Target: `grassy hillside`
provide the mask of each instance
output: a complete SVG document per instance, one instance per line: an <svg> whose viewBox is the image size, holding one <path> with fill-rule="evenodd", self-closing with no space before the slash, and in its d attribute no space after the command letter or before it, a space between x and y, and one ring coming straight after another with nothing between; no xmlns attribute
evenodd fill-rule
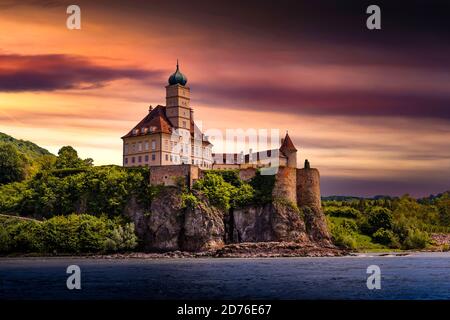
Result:
<svg viewBox="0 0 450 320"><path fill-rule="evenodd" d="M0 132L0 143L7 143L12 145L16 147L18 151L25 155L31 159L36 159L42 156L47 155L53 155L49 151L43 148L32 142L24 140L17 139L6 134Z"/></svg>
<svg viewBox="0 0 450 320"><path fill-rule="evenodd" d="M16 139L4 133L0 133L0 185L15 182L19 182L30 178L44 166L48 166L56 160L56 156L52 154L47 150L38 146L35 143L28 141Z"/></svg>

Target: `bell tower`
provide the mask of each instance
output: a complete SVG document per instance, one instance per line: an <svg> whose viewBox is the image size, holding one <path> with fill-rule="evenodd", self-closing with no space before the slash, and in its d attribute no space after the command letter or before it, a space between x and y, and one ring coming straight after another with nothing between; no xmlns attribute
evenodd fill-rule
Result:
<svg viewBox="0 0 450 320"><path fill-rule="evenodd" d="M190 88L186 85L187 81L187 77L179 71L178 59L177 61L176 71L169 77L167 86L166 87L166 115L176 129L183 129L190 130L191 120L190 95Z"/></svg>

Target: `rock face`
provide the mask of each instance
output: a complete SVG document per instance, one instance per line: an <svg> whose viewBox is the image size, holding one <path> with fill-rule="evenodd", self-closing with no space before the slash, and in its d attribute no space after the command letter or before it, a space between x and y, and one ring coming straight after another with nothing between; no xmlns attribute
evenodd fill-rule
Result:
<svg viewBox="0 0 450 320"><path fill-rule="evenodd" d="M273 202L265 205L254 205L227 211L221 210L211 205L207 199L200 193L194 191L197 201L188 205L184 204L182 190L175 186L166 186L160 194L153 199L150 208L142 208L135 197L131 198L125 209L125 213L135 224L137 234L143 245L143 249L150 251L173 251L208 252L220 250L227 245L239 243L295 243L316 250L314 246L321 246L325 248L333 248L331 238L321 206L319 173L316 169L308 168L301 169L289 168L280 168L277 174L275 184L272 192ZM243 177L249 178L255 174L255 169L242 172ZM295 254L303 252L296 247Z"/></svg>
<svg viewBox="0 0 450 320"><path fill-rule="evenodd" d="M256 242L279 241L284 241L303 242L307 240L305 225L298 211L288 205L275 203L262 206L251 206L244 208L234 210L232 214L233 226L233 242Z"/></svg>
<svg viewBox="0 0 450 320"><path fill-rule="evenodd" d="M182 204L181 193L174 187L172 188L168 188L152 201L149 215L146 222L148 230L146 249L161 251L171 251L180 249L179 242L179 237L183 227L184 221L184 217L182 209Z"/></svg>
<svg viewBox="0 0 450 320"><path fill-rule="evenodd" d="M187 208L185 214L184 227L184 231L181 238L181 249L187 251L204 251L221 248L224 244L225 235L224 216L222 211L210 205L206 199L200 195L197 196L201 202L192 208Z"/></svg>
<svg viewBox="0 0 450 320"><path fill-rule="evenodd" d="M223 212L216 208L210 205L208 201L201 195L197 195L200 200L198 204L192 208L186 208L183 206L181 192L177 187L166 187L152 202L150 208L146 210L138 203L135 197L132 197L125 209L124 214L130 218L134 223L137 236L143 244L143 248L148 251L174 251L178 250L189 251L205 251L221 248L224 244L225 235L224 216Z"/></svg>

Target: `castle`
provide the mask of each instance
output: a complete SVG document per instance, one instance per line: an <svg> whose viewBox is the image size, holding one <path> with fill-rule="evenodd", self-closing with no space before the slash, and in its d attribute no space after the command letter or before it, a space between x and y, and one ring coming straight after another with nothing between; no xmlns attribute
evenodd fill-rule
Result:
<svg viewBox="0 0 450 320"><path fill-rule="evenodd" d="M213 162L212 153L212 145L200 130L194 123L193 110L190 106L190 88L186 86L187 78L181 73L177 62L176 71L169 77L166 89L166 106L159 105L154 108L149 107L149 113L131 130L123 138L123 163L124 167L141 166L165 166L185 164L195 165L203 169L212 169Z"/></svg>
<svg viewBox="0 0 450 320"><path fill-rule="evenodd" d="M176 185L180 179L185 179L186 185L191 186L197 179L201 178L205 170L214 169L237 169L242 180L249 180L256 175L257 170L273 166L276 159L276 170L272 173L277 176L273 193L274 197L284 198L300 206L308 206L321 211L319 175L318 169L311 169L307 159L303 169L297 168L297 150L287 132L281 143L280 148L253 153L250 149L249 154L238 153L216 154L212 153L212 144L196 125L194 121L193 110L190 105L190 89L187 85L187 77L180 72L178 60L176 70L169 78L166 88L166 106L159 105L154 108L150 107L149 112L138 124L123 137L123 163L124 167L145 166L150 167L150 183L156 185Z"/></svg>
<svg viewBox="0 0 450 320"><path fill-rule="evenodd" d="M249 154L240 153L216 154L212 153L212 145L194 122L194 112L190 105L190 89L187 85L187 77L179 71L179 65L177 60L176 71L169 77L166 89L166 106L159 105L154 108L150 105L148 114L122 138L123 142L123 163L124 167L145 166L151 167L187 164L197 166L201 169L240 169L256 167L260 168L270 166L275 159L279 166L297 167L297 150L288 134L281 141L281 147L278 149L254 152L250 150Z"/></svg>

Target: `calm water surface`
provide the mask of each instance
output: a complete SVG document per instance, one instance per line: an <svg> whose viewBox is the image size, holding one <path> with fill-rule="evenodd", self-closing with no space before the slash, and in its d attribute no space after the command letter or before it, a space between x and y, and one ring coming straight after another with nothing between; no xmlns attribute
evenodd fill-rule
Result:
<svg viewBox="0 0 450 320"><path fill-rule="evenodd" d="M316 258L223 259L102 260L79 258L0 258L0 299L450 299L450 253L416 253L403 257L366 255L355 257ZM80 265L82 290L67 290L66 285L66 267L73 264ZM381 290L368 290L366 286L367 275L366 270L368 265L378 265L382 271Z"/></svg>

